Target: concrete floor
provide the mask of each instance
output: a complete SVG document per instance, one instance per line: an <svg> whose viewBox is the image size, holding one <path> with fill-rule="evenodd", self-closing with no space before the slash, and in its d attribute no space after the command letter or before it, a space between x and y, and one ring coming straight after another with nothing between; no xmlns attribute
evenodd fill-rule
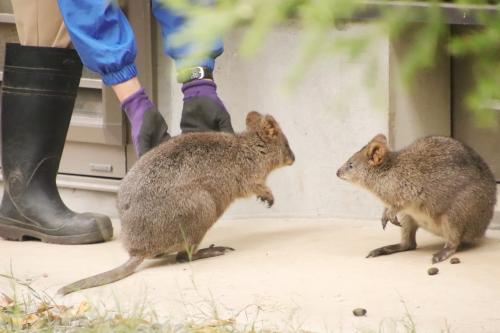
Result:
<svg viewBox="0 0 500 333"><path fill-rule="evenodd" d="M448 262L435 265L441 270L437 276L427 276L431 255L442 246L441 240L423 231L418 232L418 250L384 257L365 259L365 255L373 248L397 242L399 238L398 228L391 225L383 232L378 221L316 220L240 220L219 222L207 235L204 245L215 244L235 247L236 251L220 257L184 264L169 265L169 259L152 260L143 264L137 273L112 285L85 291L56 300L71 304L87 299L114 307L117 301L124 308L137 306L146 298L147 304L163 318L167 317L175 321L213 311L216 307L222 317L236 316L240 323L256 322L267 327L293 330L301 328L319 332L333 332L378 331L381 325L386 328L382 332L403 332L404 318L409 313L419 332L500 332L500 231L490 230L481 246L457 254L462 264L452 265ZM52 294L63 285L85 276L113 268L125 261L127 255L117 239L105 244L81 246L61 246L31 242L19 243L0 240L0 273L9 272L11 264L17 278L35 278L34 287ZM367 317L353 317L352 310L358 307L367 308ZM7 281L0 279L0 291L8 291L10 287Z"/></svg>

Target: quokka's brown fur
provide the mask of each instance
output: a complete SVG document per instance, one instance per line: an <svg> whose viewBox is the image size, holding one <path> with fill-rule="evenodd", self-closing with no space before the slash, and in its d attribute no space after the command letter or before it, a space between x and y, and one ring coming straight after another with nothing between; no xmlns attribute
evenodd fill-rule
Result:
<svg viewBox="0 0 500 333"><path fill-rule="evenodd" d="M379 134L353 156L338 170L337 175L341 178L366 188L382 200L386 207L382 219L383 228L388 221L401 226L401 243L378 248L370 252L368 258L408 250L416 249L416 231L420 227L444 238L446 242L444 248L432 256L434 263L445 260L456 251L461 244L472 244L482 238L493 216L496 199L496 183L493 175L488 166L474 150L458 141L448 137L432 136L422 138L400 151L390 151L385 135ZM402 219L398 222L398 214Z"/></svg>
<svg viewBox="0 0 500 333"><path fill-rule="evenodd" d="M183 253L189 249L200 258L223 254L227 247L213 247L196 251L205 234L235 199L255 195L272 206L274 200L273 195L265 182L269 173L279 167L292 164L295 158L286 138L275 119L268 115L264 116L256 112L250 112L246 118L247 130L240 134L236 134L209 132L184 134L173 138L144 155L133 167L123 180L118 194L117 205L122 226L121 237L130 258L126 263L115 269L74 283L60 289L59 293L64 295L76 291L102 285L116 281L132 274L137 266L145 259L169 253Z"/></svg>

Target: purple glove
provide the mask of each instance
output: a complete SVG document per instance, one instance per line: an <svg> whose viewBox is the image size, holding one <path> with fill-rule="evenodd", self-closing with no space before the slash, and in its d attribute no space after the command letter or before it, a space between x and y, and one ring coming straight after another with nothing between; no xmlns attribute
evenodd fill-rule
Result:
<svg viewBox="0 0 500 333"><path fill-rule="evenodd" d="M149 150L160 143L169 139L168 127L163 117L156 109L154 105L150 100L142 88L123 101L122 108L125 112L129 120L131 127L131 133L132 139L137 155L141 156Z"/></svg>
<svg viewBox="0 0 500 333"><path fill-rule="evenodd" d="M210 80L196 80L186 83L182 87L182 91L184 95L184 102L180 126L183 133L197 131L211 131L234 132L231 123L230 116L221 100L219 98L216 91L216 84Z"/></svg>

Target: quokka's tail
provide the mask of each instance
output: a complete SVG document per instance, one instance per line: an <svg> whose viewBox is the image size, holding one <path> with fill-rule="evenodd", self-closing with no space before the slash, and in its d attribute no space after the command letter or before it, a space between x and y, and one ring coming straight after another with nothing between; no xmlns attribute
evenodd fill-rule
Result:
<svg viewBox="0 0 500 333"><path fill-rule="evenodd" d="M57 294L62 295L66 295L70 293L111 283L122 279L132 274L139 265L143 262L144 258L140 257L130 257L128 261L116 268L106 272L99 274L77 281L62 288L58 290Z"/></svg>

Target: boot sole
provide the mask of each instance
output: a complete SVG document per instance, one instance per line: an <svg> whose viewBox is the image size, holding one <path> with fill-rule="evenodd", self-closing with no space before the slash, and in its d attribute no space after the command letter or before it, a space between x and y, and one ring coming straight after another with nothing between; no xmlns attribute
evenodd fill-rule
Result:
<svg viewBox="0 0 500 333"><path fill-rule="evenodd" d="M11 225L2 224L0 218L0 237L12 241L20 241L39 240L46 243L50 243L68 245L88 244L104 242L109 240L112 238L113 230L112 228L104 228L98 231L90 233L77 235L59 236L47 234L39 231L19 227Z"/></svg>

